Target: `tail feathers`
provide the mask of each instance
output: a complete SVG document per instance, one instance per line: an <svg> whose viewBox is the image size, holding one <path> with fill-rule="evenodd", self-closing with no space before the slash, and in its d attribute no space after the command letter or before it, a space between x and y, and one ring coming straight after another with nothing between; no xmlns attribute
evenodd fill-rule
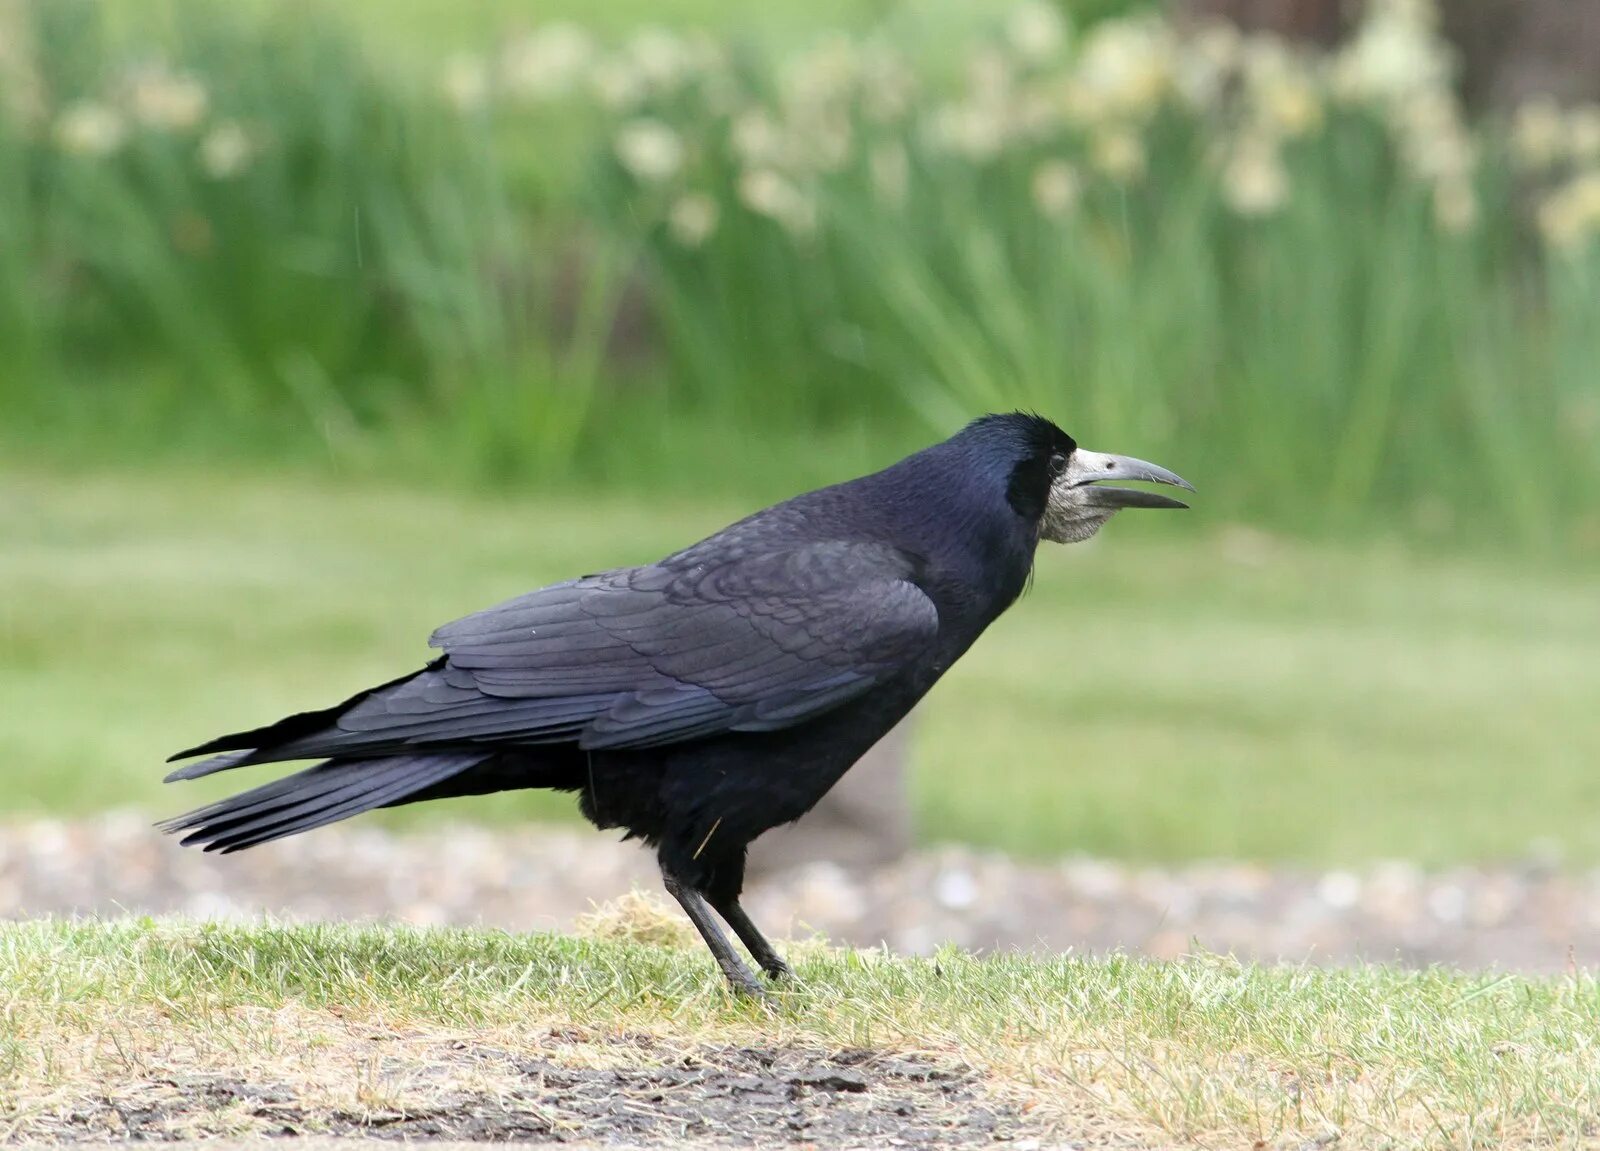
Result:
<svg viewBox="0 0 1600 1151"><path fill-rule="evenodd" d="M295 714L260 728L228 734L179 752L169 757L168 762L216 752L244 751L243 755L229 763L221 763L219 758L205 762L216 766L197 765L173 773L167 780L190 778L231 767L245 765L250 755L269 751L277 746L324 730L334 724L339 716L370 696L415 678L421 672L412 672L385 683L358 693L339 704L329 708ZM445 657L439 657L423 670L434 670L443 665Z"/></svg>
<svg viewBox="0 0 1600 1151"><path fill-rule="evenodd" d="M174 782L202 777L217 772L244 765L258 750L252 747L215 756L177 769L164 776L164 782Z"/></svg>
<svg viewBox="0 0 1600 1151"><path fill-rule="evenodd" d="M307 770L261 786L162 823L160 828L169 833L188 832L181 841L185 845L204 844L207 851L232 852L319 827L378 807L393 804L466 771L490 757L484 753L444 755L420 754L361 760L334 759Z"/></svg>

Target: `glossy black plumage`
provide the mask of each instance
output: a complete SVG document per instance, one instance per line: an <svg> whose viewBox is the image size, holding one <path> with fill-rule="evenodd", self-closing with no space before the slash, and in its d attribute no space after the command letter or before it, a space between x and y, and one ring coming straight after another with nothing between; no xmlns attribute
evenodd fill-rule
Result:
<svg viewBox="0 0 1600 1151"><path fill-rule="evenodd" d="M746 846L765 830L803 815L862 754L897 722L1025 587L1052 486L1077 445L1038 416L983 417L952 437L882 471L774 505L652 565L602 572L532 592L439 628L430 641L444 653L422 670L324 710L297 715L259 730L223 737L173 758L221 752L168 776L180 780L251 763L326 757L327 763L175 819L165 826L212 850L234 851L379 806L525 787L577 790L585 814L600 827L620 827L656 846L668 885L706 936L729 978L746 987L702 919L703 897L727 919L770 973L783 966L738 908Z"/></svg>

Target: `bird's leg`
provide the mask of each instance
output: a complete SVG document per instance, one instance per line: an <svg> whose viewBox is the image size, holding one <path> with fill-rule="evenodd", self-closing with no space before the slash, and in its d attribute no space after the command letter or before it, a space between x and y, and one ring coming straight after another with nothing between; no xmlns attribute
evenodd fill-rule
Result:
<svg viewBox="0 0 1600 1151"><path fill-rule="evenodd" d="M669 872L663 871L663 885L679 904L699 932L735 993L759 1000L767 1000L767 994L748 967L739 959L726 936L716 922L704 897L698 890L683 883Z"/></svg>
<svg viewBox="0 0 1600 1151"><path fill-rule="evenodd" d="M713 898L712 905L733 930L766 974L776 980L788 979L792 974L791 969L744 911L736 896L725 898Z"/></svg>

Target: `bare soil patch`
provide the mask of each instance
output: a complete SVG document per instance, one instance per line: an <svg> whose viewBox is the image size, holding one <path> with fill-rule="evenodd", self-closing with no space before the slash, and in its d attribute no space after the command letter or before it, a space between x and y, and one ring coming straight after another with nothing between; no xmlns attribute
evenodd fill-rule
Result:
<svg viewBox="0 0 1600 1151"><path fill-rule="evenodd" d="M167 1142L209 1137L330 1135L404 1141L510 1141L645 1147L669 1145L752 1146L782 1143L826 1147L977 1147L1015 1139L1019 1117L1011 1108L986 1098L979 1075L970 1067L920 1054L708 1045L685 1050L661 1047L647 1035L626 1038L627 1062L598 1068L458 1042L424 1060L387 1057L374 1066L374 1083L405 1081L404 1100L390 1107L376 1090L365 1107L340 1106L293 1082L247 1082L229 1074L159 1077L97 1099L84 1099L53 1114L37 1114L12 1137L68 1143Z"/></svg>

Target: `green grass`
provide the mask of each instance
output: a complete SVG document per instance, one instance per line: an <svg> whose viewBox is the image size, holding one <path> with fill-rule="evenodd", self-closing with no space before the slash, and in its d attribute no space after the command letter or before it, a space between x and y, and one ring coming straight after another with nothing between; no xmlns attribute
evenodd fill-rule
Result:
<svg viewBox="0 0 1600 1151"><path fill-rule="evenodd" d="M1591 1039L1600 1023L1600 995L1590 975L1551 980L1368 968L1336 970L1249 966L1207 955L1169 963L1010 956L981 960L953 953L917 960L796 946L798 984L773 1012L729 1000L702 950L617 940L367 927L204 926L146 921L0 924L0 1107L26 1135L73 1111L230 1077L351 1112L458 1109L505 1091L496 1060L535 1057L581 1066L661 1065L725 1043L912 1051L976 1067L990 1100L1023 1108L1023 1133L1063 1139L1113 1135L1116 1145L1295 1146L1310 1138L1361 1147L1580 1146L1593 1135L1600 1074ZM200 1121L260 1131L247 1112L213 1110Z"/></svg>
<svg viewBox="0 0 1600 1151"><path fill-rule="evenodd" d="M1046 856L1085 850L1141 860L1233 856L1329 862L1404 856L1430 863L1517 856L1539 840L1582 862L1600 860L1600 659L1600 609L1591 572L1410 554L1395 546L1300 546L1237 530L1205 528L1204 491L1188 521L1124 515L1091 544L1042 550L1035 587L954 669L917 712L914 751L915 810L923 839L959 839ZM497 499L193 469L81 475L39 467L0 474L0 761L6 764L9 811L77 813L125 803L168 814L263 778L272 768L177 788L159 785L164 755L210 736L330 702L420 664L433 626L548 581L655 557L730 522L756 503L574 493ZM572 813L565 797L512 794L385 815L400 821L446 812L500 821ZM822 455L811 466L844 475Z"/></svg>

